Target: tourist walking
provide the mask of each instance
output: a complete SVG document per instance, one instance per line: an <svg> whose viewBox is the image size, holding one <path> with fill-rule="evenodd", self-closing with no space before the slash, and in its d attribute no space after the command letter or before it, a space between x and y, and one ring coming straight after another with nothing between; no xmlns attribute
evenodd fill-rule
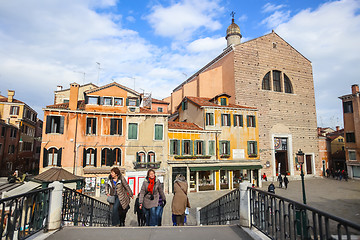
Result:
<svg viewBox="0 0 360 240"><path fill-rule="evenodd" d="M176 222L176 226L184 226L185 211L188 206L190 209L190 206L187 195L188 187L188 185L184 176L180 174L178 174L174 182L174 196L172 202L172 214L175 215Z"/></svg>
<svg viewBox="0 0 360 240"><path fill-rule="evenodd" d="M127 212L129 209L130 197L133 198L133 193L125 178L117 167L111 169L109 178L107 183L105 187L106 194L108 197L108 202L110 203L112 210L112 226L125 226L125 221Z"/></svg>
<svg viewBox="0 0 360 240"><path fill-rule="evenodd" d="M264 181L267 181L267 177L265 173L264 172L262 177Z"/></svg>
<svg viewBox="0 0 360 240"><path fill-rule="evenodd" d="M289 182L289 181L286 175L285 174L283 181L284 181L285 188L286 190Z"/></svg>
<svg viewBox="0 0 360 240"><path fill-rule="evenodd" d="M283 179L280 173L279 174L278 178L279 184L279 188L282 188L282 185Z"/></svg>
<svg viewBox="0 0 360 240"><path fill-rule="evenodd" d="M147 173L147 176L144 182L140 191L139 198L140 208L141 210L142 208L145 213L146 222L147 226L157 226L158 224L158 219L156 213L156 208L158 207L160 194L163 201L167 201L165 195L163 191L163 187L158 179L156 179L155 172L153 169L149 169Z"/></svg>
<svg viewBox="0 0 360 240"><path fill-rule="evenodd" d="M272 181L268 187L268 192L275 194L275 187Z"/></svg>

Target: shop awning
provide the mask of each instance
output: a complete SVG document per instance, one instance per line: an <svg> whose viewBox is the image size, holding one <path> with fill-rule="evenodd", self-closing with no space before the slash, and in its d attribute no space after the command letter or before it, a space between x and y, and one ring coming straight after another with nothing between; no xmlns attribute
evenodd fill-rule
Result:
<svg viewBox="0 0 360 240"><path fill-rule="evenodd" d="M194 167L190 167L190 170L193 171L203 171L220 170L233 170L250 169L261 169L262 167L262 165L244 165L242 166L208 166Z"/></svg>

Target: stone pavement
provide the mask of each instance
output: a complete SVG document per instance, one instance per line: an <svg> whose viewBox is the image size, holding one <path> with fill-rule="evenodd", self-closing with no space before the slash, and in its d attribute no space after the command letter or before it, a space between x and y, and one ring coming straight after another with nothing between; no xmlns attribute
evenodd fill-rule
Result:
<svg viewBox="0 0 360 240"><path fill-rule="evenodd" d="M193 192L189 193L188 195L191 207L190 209L190 213L187 217L187 226L192 226L196 225L196 207L203 207L220 197L224 195L230 191L228 190L221 190L219 191L215 191L197 192L199 193ZM165 226L172 226L172 222L171 215L172 217L171 209L171 205L173 194L166 194L167 203L165 207L163 212L163 216L162 225ZM138 226L137 223L137 218L135 214L134 215L134 211L135 195L133 200L132 198L130 205L130 209L127 215L125 225L132 227ZM106 197L104 196L97 199L106 202Z"/></svg>
<svg viewBox="0 0 360 240"><path fill-rule="evenodd" d="M129 227L122 228L116 227L103 228L81 227L66 227L47 238L49 240L76 240L83 239L90 240L107 239L130 240L160 240L164 239L179 240L186 239L190 240L194 239L199 240L221 240L240 239L247 240L253 238L238 226L203 226L201 227L143 227L139 228Z"/></svg>
<svg viewBox="0 0 360 240"><path fill-rule="evenodd" d="M334 215L351 221L360 225L360 180L353 180L349 179L347 182L343 180L341 181L330 178L309 178L305 180L305 188L307 203L308 205ZM303 203L301 180L294 180L289 183L287 190L279 188L275 189L275 194ZM267 191L267 188L271 181L263 182L262 189ZM274 182L275 187L278 187L278 182Z"/></svg>

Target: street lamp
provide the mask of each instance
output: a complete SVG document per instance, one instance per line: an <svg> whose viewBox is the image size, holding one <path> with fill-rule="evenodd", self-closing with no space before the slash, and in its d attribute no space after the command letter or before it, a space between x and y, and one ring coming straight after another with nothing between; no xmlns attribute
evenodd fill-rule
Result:
<svg viewBox="0 0 360 240"><path fill-rule="evenodd" d="M306 196L305 192L304 175L303 169L304 159L304 155L305 155L300 148L297 153L296 152L298 163L300 164L301 168L301 174L300 174L302 182L302 187L303 199L303 203L306 204Z"/></svg>

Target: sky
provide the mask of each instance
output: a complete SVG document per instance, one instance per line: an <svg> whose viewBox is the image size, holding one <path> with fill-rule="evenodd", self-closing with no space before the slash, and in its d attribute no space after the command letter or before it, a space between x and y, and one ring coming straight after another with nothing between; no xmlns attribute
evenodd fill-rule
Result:
<svg viewBox="0 0 360 240"><path fill-rule="evenodd" d="M240 27L244 42L274 31L312 62L318 122L318 126L343 126L341 101L337 97L351 93L351 84L360 84L360 0L296 0L271 1L261 0L150 0L146 1L116 0L13 0L0 2L0 93L6 97L8 89L15 90L15 98L25 102L43 117L42 107L53 104L55 90L58 84L68 88L70 83L75 82L82 84L91 82L100 86L115 81L139 92L152 93L153 97L161 99L170 95L173 89L222 52L226 46L225 33L231 22L230 12L235 11L235 21Z"/></svg>

